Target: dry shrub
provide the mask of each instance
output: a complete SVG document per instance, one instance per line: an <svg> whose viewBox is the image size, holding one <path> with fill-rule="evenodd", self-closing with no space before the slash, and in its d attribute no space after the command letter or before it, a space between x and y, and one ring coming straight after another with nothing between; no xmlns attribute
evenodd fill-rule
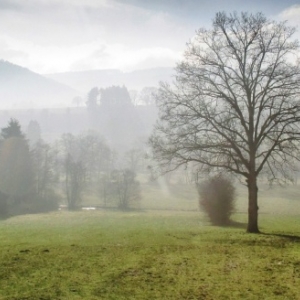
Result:
<svg viewBox="0 0 300 300"><path fill-rule="evenodd" d="M235 196L235 188L231 179L222 175L217 175L203 182L198 185L199 201L200 208L207 214L212 224L220 226L225 226L230 224L230 217L234 210Z"/></svg>

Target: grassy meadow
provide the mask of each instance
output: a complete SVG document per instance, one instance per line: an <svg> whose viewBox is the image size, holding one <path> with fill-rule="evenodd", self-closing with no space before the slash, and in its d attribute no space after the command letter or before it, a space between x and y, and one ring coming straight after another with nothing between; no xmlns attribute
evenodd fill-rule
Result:
<svg viewBox="0 0 300 300"><path fill-rule="evenodd" d="M0 299L150 299L300 299L300 191L300 187L277 188L273 190L260 189L260 227L264 234L258 235L245 233L246 213L246 191L238 189L237 212L233 217L237 226L224 228L210 226L205 217L197 209L197 194L191 187L175 187L167 191L159 191L148 186L144 190L141 211L123 212L101 210L72 212L62 211L45 214L19 216L0 221Z"/></svg>

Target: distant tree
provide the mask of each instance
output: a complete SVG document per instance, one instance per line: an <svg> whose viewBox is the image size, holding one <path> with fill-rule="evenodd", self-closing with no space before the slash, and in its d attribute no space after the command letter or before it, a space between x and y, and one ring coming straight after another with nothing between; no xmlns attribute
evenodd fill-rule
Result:
<svg viewBox="0 0 300 300"><path fill-rule="evenodd" d="M87 180L90 181L97 182L98 179L101 173L105 173L109 171L111 167L110 167L112 155L111 150L106 143L102 136L101 136L96 132L90 131L85 133L84 133L77 137L78 141L80 145L80 159L83 163L85 167Z"/></svg>
<svg viewBox="0 0 300 300"><path fill-rule="evenodd" d="M101 173L99 177L98 176L97 189L97 194L98 196L102 201L104 207L108 207L109 203L110 205L112 201L110 201L112 198L111 182L109 173Z"/></svg>
<svg viewBox="0 0 300 300"><path fill-rule="evenodd" d="M70 209L73 209L81 203L84 192L90 188L90 192L96 189L96 192L99 196L99 185L101 185L107 174L109 174L112 168L112 156L110 148L106 144L104 140L99 135L94 132L88 132L78 136L70 134L64 134L61 139L61 152L64 163L64 172L67 201Z"/></svg>
<svg viewBox="0 0 300 300"><path fill-rule="evenodd" d="M33 133L32 138L36 140L30 151L28 141L25 137L17 120L11 119L7 127L3 128L1 132L3 138L0 149L0 207L6 207L6 212L11 215L18 214L43 212L57 209L58 205L58 197L54 190L53 180L52 176L53 172L52 156L50 146L44 143L39 138L39 127L37 122L31 122L29 128L31 128Z"/></svg>
<svg viewBox="0 0 300 300"><path fill-rule="evenodd" d="M34 184L35 188L35 194L38 201L37 206L38 211L47 211L56 210L58 207L58 203L59 197L57 192L59 179L59 170L57 170L56 154L57 156L56 150L46 143L40 139L39 141L35 143L33 148L31 151L34 170L35 178Z"/></svg>
<svg viewBox="0 0 300 300"><path fill-rule="evenodd" d="M139 98L139 94L137 90L130 90L129 93L131 100L132 104L136 106L137 104L138 106Z"/></svg>
<svg viewBox="0 0 300 300"><path fill-rule="evenodd" d="M114 86L103 89L100 89L100 102L102 106L108 106L110 107L115 106L120 107L125 106L132 105L130 94L125 86L122 87L118 86Z"/></svg>
<svg viewBox="0 0 300 300"><path fill-rule="evenodd" d="M98 103L99 89L96 87L95 87L91 89L88 94L86 104L89 110L90 109L92 111L98 107Z"/></svg>
<svg viewBox="0 0 300 300"><path fill-rule="evenodd" d="M156 98L155 98L158 91L159 90L155 87L144 87L141 91L139 97L139 102L145 105L155 105L156 101Z"/></svg>
<svg viewBox="0 0 300 300"><path fill-rule="evenodd" d="M41 138L41 130L40 126L38 122L34 120L31 120L28 125L27 131L27 135L26 135L29 141L30 146L32 147L37 143L38 143Z"/></svg>
<svg viewBox="0 0 300 300"><path fill-rule="evenodd" d="M149 183L156 183L156 178L155 174L156 176L154 169L152 165L148 165L147 168L148 174L149 172L149 178L148 176Z"/></svg>
<svg viewBox="0 0 300 300"><path fill-rule="evenodd" d="M1 137L2 135L3 139L7 139L12 137L19 138L24 138L24 135L21 130L21 126L18 121L18 120L11 118L9 122L7 127L1 129Z"/></svg>
<svg viewBox="0 0 300 300"><path fill-rule="evenodd" d="M19 195L30 191L32 187L33 178L33 174L31 157L27 143L22 139L15 137L10 137L3 142L1 149L0 165L1 169L1 178L0 182L3 191L10 195L14 194Z"/></svg>
<svg viewBox="0 0 300 300"><path fill-rule="evenodd" d="M76 96L78 97L74 97L72 101L72 104L74 104L78 107L84 102L82 98L83 97Z"/></svg>
<svg viewBox="0 0 300 300"><path fill-rule="evenodd" d="M81 161L77 161L69 154L68 154L65 161L65 170L66 178L65 182L66 186L66 193L67 197L68 207L69 210L73 210L77 208L80 203L82 199L82 194L85 183L85 170Z"/></svg>
<svg viewBox="0 0 300 300"><path fill-rule="evenodd" d="M115 204L115 198L113 186L113 181L111 177L111 175L115 169L115 168L117 161L117 155L116 151L114 151L110 150L109 156L104 155L108 158L105 160L104 169L103 166L99 168L100 172L98 172L97 180L96 185L97 183L97 193L98 197L102 200L104 207L110 206L114 206Z"/></svg>
<svg viewBox="0 0 300 300"><path fill-rule="evenodd" d="M105 89L100 90L101 97L100 98L100 106L98 118L99 122L98 125L101 133L109 139L114 147L117 148L122 146L123 148L127 147L134 142L142 130L143 124L139 118L137 108L133 105L128 91L126 87L113 86Z"/></svg>
<svg viewBox="0 0 300 300"><path fill-rule="evenodd" d="M142 150L137 148L135 148L128 150L124 155L124 163L126 167L127 168L135 173L137 172L144 158L144 154Z"/></svg>
<svg viewBox="0 0 300 300"><path fill-rule="evenodd" d="M134 209L138 208L141 198L140 184L136 179L135 173L127 169L117 170L113 171L112 176L112 183L113 193L117 201L117 205L119 209L123 210Z"/></svg>
<svg viewBox="0 0 300 300"><path fill-rule="evenodd" d="M65 186L65 190L69 209L72 210L76 208L80 204L85 182L85 169L82 162L82 157L84 154L81 150L80 140L71 134L64 134L61 139L62 150L62 154L64 158L64 164Z"/></svg>
<svg viewBox="0 0 300 300"><path fill-rule="evenodd" d="M1 144L0 155L0 191L8 196L7 203L8 211L13 214L18 213L23 213L27 202L32 198L34 186L34 173L31 156L27 140L25 139L18 121L11 118L7 127L1 129L1 134L4 139Z"/></svg>
<svg viewBox="0 0 300 300"><path fill-rule="evenodd" d="M200 29L188 45L183 60L177 67L177 75L174 85L162 84L157 97L160 114L160 119L151 138L154 154L161 167L169 171L185 164L197 163L201 172L217 172L225 170L245 179L248 190L248 232L258 233L258 192L257 181L259 175L266 175L270 181L280 179L289 180L299 158L300 124L300 85L299 46L297 41L292 40L295 29L287 26L285 22L271 21L261 14L238 13L228 14L222 12L215 15L212 29Z"/></svg>

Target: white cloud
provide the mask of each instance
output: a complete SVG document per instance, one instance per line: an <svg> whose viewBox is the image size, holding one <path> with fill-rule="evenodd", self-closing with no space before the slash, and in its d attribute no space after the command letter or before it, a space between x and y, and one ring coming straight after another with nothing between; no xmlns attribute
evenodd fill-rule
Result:
<svg viewBox="0 0 300 300"><path fill-rule="evenodd" d="M6 45L5 50L0 51L0 58L22 65L41 73L95 68L119 68L125 70L136 68L163 66L172 66L179 57L179 53L185 47L185 43L194 32L194 28L190 28L172 17L167 13L150 11L130 5L109 0L30 0L26 1L16 0L11 0L9 6L4 9L0 9L0 38Z"/></svg>
<svg viewBox="0 0 300 300"><path fill-rule="evenodd" d="M281 18L286 19L290 21L298 19L299 22L300 10L300 5L294 5L286 9L280 14Z"/></svg>
<svg viewBox="0 0 300 300"><path fill-rule="evenodd" d="M298 27L300 24L300 5L294 5L286 9L279 14L279 17L281 20L288 21L288 24L294 26ZM298 29L299 31L299 28ZM298 34L299 36L299 33Z"/></svg>
<svg viewBox="0 0 300 300"><path fill-rule="evenodd" d="M297 30L293 37L295 39L300 39L300 5L295 5L291 6L286 9L279 14L279 19L284 21L288 21L288 23L286 23L290 26L295 26Z"/></svg>
<svg viewBox="0 0 300 300"><path fill-rule="evenodd" d="M44 0L42 1L46 3L59 4L72 5L81 6L85 5L88 6L97 7L110 6L110 4L108 4L112 1L106 0L66 0ZM31 1L35 2L39 2L36 0L31 0Z"/></svg>
<svg viewBox="0 0 300 300"><path fill-rule="evenodd" d="M90 54L83 55L80 59L75 61L70 67L71 70L75 71L93 69L120 69L124 71L130 71L135 69L154 68L152 67L164 66L173 67L177 61L181 58L181 53L168 48L155 47L143 48L133 48L120 44L113 44L111 45L101 45L88 48L90 49L94 48L94 51L90 51Z"/></svg>

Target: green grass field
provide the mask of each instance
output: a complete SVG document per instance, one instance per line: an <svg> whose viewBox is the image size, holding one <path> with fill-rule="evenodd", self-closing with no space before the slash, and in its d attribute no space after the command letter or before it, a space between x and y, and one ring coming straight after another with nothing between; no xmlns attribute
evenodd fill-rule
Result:
<svg viewBox="0 0 300 300"><path fill-rule="evenodd" d="M161 195L152 191L153 201L146 197L143 203L144 211L123 213L110 211L57 212L46 214L19 216L0 221L0 299L171 299L300 299L300 214L297 187L262 193L260 208L260 227L264 234L256 235L245 233L246 215L243 210L244 192L240 191L238 199L239 212L232 217L237 223L237 227L223 228L210 226L206 219L197 209L197 203L191 200L195 192L186 190ZM178 195L190 195L189 199L174 198L174 193ZM151 206L155 207L155 203L159 203L161 210L150 210ZM176 210L169 210L172 201L173 198Z"/></svg>

